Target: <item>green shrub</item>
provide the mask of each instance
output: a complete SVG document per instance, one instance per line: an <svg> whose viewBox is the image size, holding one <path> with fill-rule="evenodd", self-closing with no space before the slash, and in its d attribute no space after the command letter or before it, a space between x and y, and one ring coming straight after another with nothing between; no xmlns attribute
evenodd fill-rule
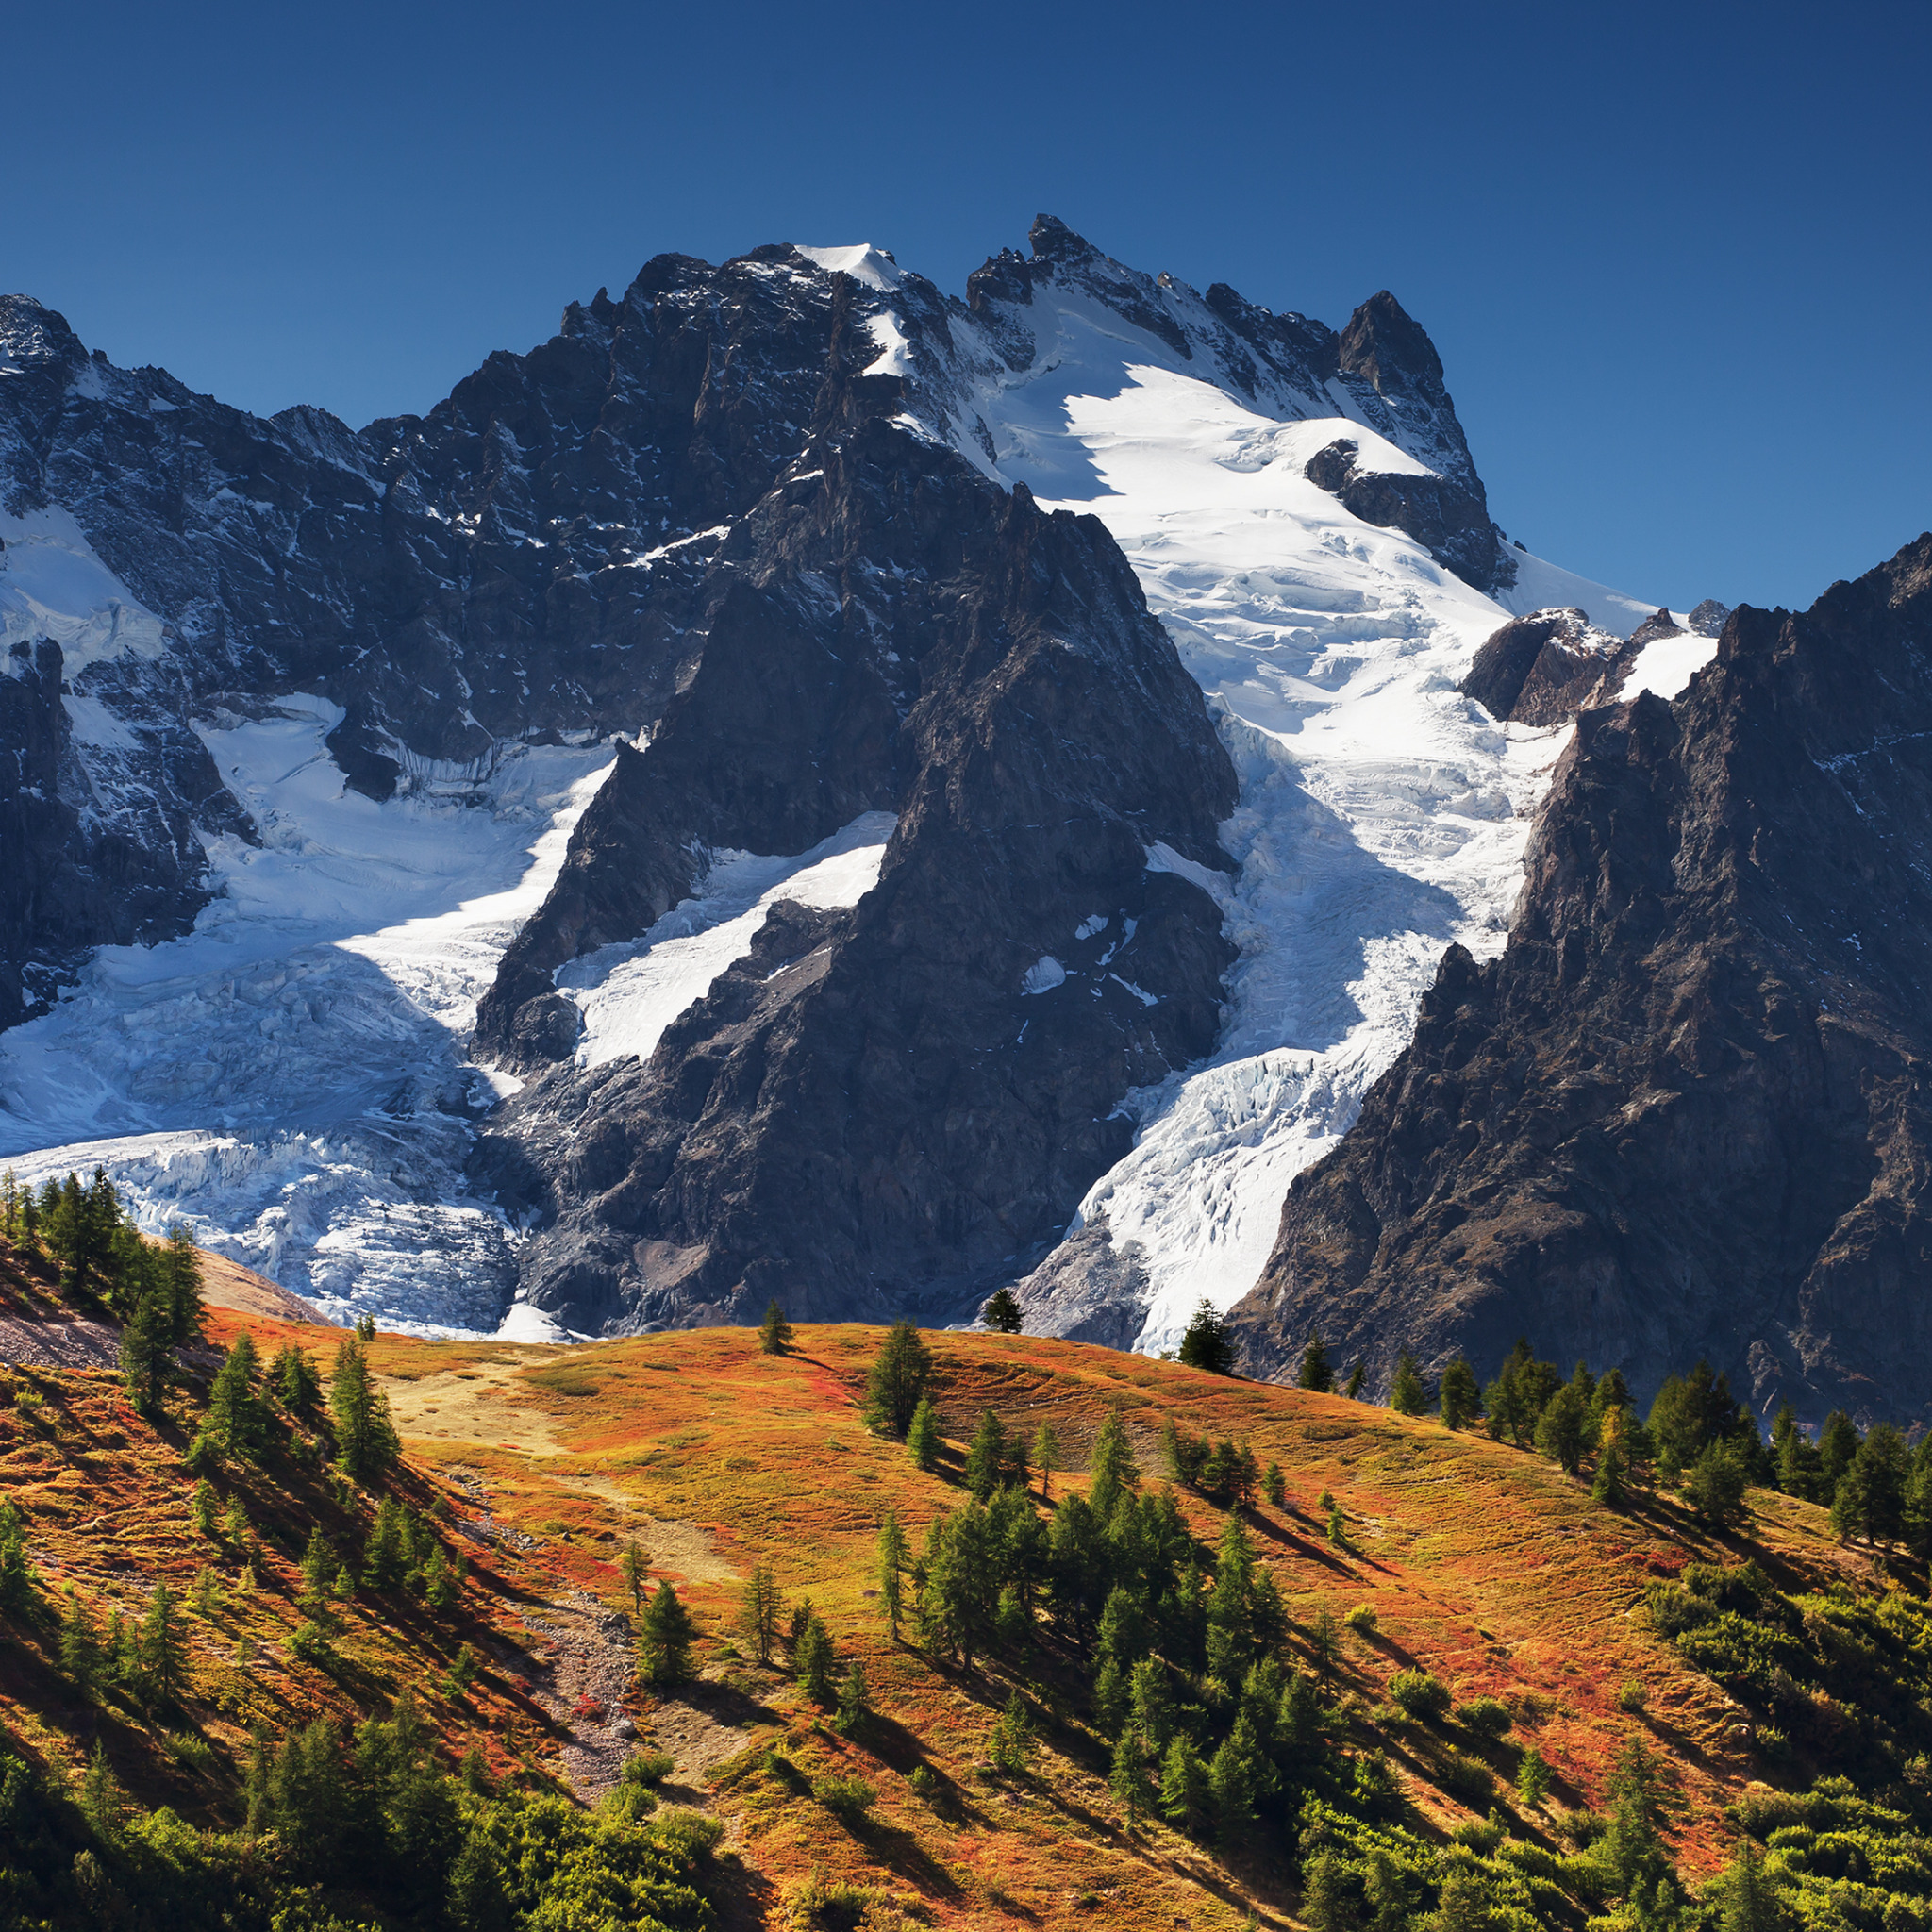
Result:
<svg viewBox="0 0 1932 1932"><path fill-rule="evenodd" d="M861 1776L847 1777L828 1776L814 1778L811 1787L814 1799L837 1815L849 1821L864 1817L875 1801L876 1794L873 1786Z"/></svg>
<svg viewBox="0 0 1932 1932"><path fill-rule="evenodd" d="M654 1788L662 1783L675 1768L674 1758L669 1754L656 1748L645 1748L633 1753L625 1762L621 1774L625 1782Z"/></svg>
<svg viewBox="0 0 1932 1932"><path fill-rule="evenodd" d="M1646 1710L1648 1703L1648 1688L1639 1679L1624 1679L1615 1694L1616 1708L1627 1714L1640 1716Z"/></svg>
<svg viewBox="0 0 1932 1932"><path fill-rule="evenodd" d="M1347 1627L1364 1639L1372 1638L1377 1629L1378 1620L1377 1611L1371 1606L1364 1604L1356 1607L1349 1611L1344 1620Z"/></svg>
<svg viewBox="0 0 1932 1932"><path fill-rule="evenodd" d="M1513 1715L1506 1704L1492 1696L1480 1696L1456 1707L1454 1715L1457 1722L1489 1742L1497 1742L1507 1736L1513 1724Z"/></svg>
<svg viewBox="0 0 1932 1932"><path fill-rule="evenodd" d="M1442 1789L1472 1810L1492 1804L1495 1793L1495 1778L1490 1769L1479 1761L1460 1752L1453 1750L1445 1754L1439 1769L1439 1778Z"/></svg>
<svg viewBox="0 0 1932 1932"><path fill-rule="evenodd" d="M1411 1718L1423 1721L1439 1721L1451 1708L1452 1697L1447 1686L1432 1674L1422 1670L1408 1669L1394 1674L1388 1686L1390 1698Z"/></svg>

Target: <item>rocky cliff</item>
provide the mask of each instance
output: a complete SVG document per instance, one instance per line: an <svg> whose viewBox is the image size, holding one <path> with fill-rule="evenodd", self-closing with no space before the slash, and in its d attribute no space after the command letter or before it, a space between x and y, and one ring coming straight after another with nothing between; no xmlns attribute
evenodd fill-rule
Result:
<svg viewBox="0 0 1932 1932"><path fill-rule="evenodd" d="M1256 1371L1285 1374L1310 1331L1386 1376L1405 1343L1437 1365L1464 1351L1486 1372L1525 1332L1546 1356L1620 1364L1640 1391L1703 1353L1765 1412L1788 1397L1812 1421L1840 1404L1861 1413L1919 1417L1932 1357L1927 991L1932 980L1932 536L1855 583L1836 585L1805 614L1740 608L1725 622L1715 658L1671 705L1653 695L1581 715L1540 818L1507 951L1486 966L1451 948L1407 1051L1370 1092L1353 1132L1290 1189L1268 1270L1234 1315Z"/></svg>

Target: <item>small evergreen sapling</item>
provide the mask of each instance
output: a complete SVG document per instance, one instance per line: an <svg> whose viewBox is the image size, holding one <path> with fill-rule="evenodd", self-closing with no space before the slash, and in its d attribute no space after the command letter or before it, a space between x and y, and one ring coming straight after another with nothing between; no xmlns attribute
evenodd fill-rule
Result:
<svg viewBox="0 0 1932 1932"><path fill-rule="evenodd" d="M661 1579L643 1615L639 1641L640 1674L654 1687L673 1686L686 1681L693 1674L692 1647L696 1625L672 1584Z"/></svg>
<svg viewBox="0 0 1932 1932"><path fill-rule="evenodd" d="M1050 1500L1051 1478L1059 1467L1060 1446L1057 1434L1050 1423L1042 1421L1036 1431L1033 1446L1033 1463L1040 1473L1041 1484L1041 1501Z"/></svg>
<svg viewBox="0 0 1932 1932"><path fill-rule="evenodd" d="M766 1355L782 1355L787 1353L793 1337L793 1331L779 1303L774 1298L769 1303L758 1331L760 1352Z"/></svg>
<svg viewBox="0 0 1932 1932"><path fill-rule="evenodd" d="M922 1396L916 1406L907 1431L908 1451L915 1465L923 1471L930 1473L937 1469L940 1459L941 1441L932 1406L928 1398Z"/></svg>
<svg viewBox="0 0 1932 1932"><path fill-rule="evenodd" d="M1311 1334L1305 1348L1297 1373L1297 1386L1305 1390L1319 1392L1332 1392L1334 1389L1334 1374L1324 1346L1318 1334Z"/></svg>
<svg viewBox="0 0 1932 1932"><path fill-rule="evenodd" d="M835 1700L833 1675L835 1654L828 1631L821 1619L814 1613L809 1616L794 1650L794 1666L801 1688L809 1699L823 1707L831 1706Z"/></svg>
<svg viewBox="0 0 1932 1932"><path fill-rule="evenodd" d="M621 1548L617 1566L621 1582L632 1599L634 1611L641 1610L644 1588L648 1579L648 1554L638 1541L627 1537Z"/></svg>
<svg viewBox="0 0 1932 1932"><path fill-rule="evenodd" d="M881 1524L876 1545L875 1557L881 1612L888 1622L892 1639L896 1643L903 1609L902 1579L908 1565L908 1548L903 1529L895 1512L888 1511Z"/></svg>

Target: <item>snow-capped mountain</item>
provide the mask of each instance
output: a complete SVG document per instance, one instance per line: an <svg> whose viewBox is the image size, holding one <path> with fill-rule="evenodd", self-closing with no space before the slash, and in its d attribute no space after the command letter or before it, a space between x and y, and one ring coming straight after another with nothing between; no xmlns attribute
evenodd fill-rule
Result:
<svg viewBox="0 0 1932 1932"><path fill-rule="evenodd" d="M311 409L263 422L87 354L57 316L21 298L0 306L0 608L14 675L0 681L0 732L19 761L0 913L18 1024L0 1039L5 1145L23 1174L103 1158L153 1222L172 1217L328 1306L458 1327L576 1328L741 1316L776 1291L799 1312L965 1314L996 1281L1016 1277L1045 1325L1158 1347L1201 1293L1227 1306L1260 1274L1290 1178L1334 1142L1407 1038L1445 944L1500 950L1528 829L1568 724L1504 724L1457 686L1512 616L1580 608L1630 688L1678 689L1712 644L1673 625L1624 645L1655 608L1566 575L1501 538L1426 336L1385 293L1337 331L1123 267L1044 217L1027 256L995 256L956 301L874 249L766 248L720 268L662 257L618 300L572 307L551 343L491 360L430 415L352 431Z"/></svg>

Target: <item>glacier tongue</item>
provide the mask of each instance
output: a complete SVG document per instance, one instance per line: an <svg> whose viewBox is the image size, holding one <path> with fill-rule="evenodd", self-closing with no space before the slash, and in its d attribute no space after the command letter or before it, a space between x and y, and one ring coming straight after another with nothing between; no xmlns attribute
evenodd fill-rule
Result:
<svg viewBox="0 0 1932 1932"><path fill-rule="evenodd" d="M1192 292L1162 283L1158 298L1192 338L1191 355L1045 276L1023 314L1038 349L1029 368L956 368L945 416L983 425L985 441L934 422L982 470L1032 488L1043 506L1097 514L1119 542L1216 714L1242 786L1223 842L1241 866L1225 911L1240 958L1228 976L1225 1033L1215 1058L1137 1094L1137 1144L1088 1194L1074 1229L1103 1215L1116 1248L1133 1247L1149 1293L1135 1346L1151 1353L1174 1344L1200 1298L1225 1308L1255 1283L1271 1250L1287 1184L1352 1125L1363 1094L1408 1041L1419 1002L1452 940L1487 958L1502 948L1529 824L1567 731L1502 727L1455 689L1481 642L1518 609L1575 603L1622 636L1656 608L1518 552L1518 583L1496 600L1470 587L1403 533L1362 523L1303 474L1309 458L1345 432L1366 471L1412 475L1418 458L1356 419L1303 417L1290 397L1279 420L1231 392L1191 313Z"/></svg>
<svg viewBox="0 0 1932 1932"><path fill-rule="evenodd" d="M608 770L611 747L506 747L487 777L429 783L383 805L349 790L323 741L342 713L324 700L294 695L202 732L224 778L254 817L260 841L211 841L208 858L219 891L187 937L152 947L104 947L54 1011L0 1038L0 1153L33 1181L103 1161L146 1227L185 1219L204 1242L270 1274L333 1313L380 1312L389 1323L432 1329L493 1328L513 1277L516 1232L463 1184L474 1118L494 1096L461 1050L503 948L555 880L572 826Z"/></svg>

